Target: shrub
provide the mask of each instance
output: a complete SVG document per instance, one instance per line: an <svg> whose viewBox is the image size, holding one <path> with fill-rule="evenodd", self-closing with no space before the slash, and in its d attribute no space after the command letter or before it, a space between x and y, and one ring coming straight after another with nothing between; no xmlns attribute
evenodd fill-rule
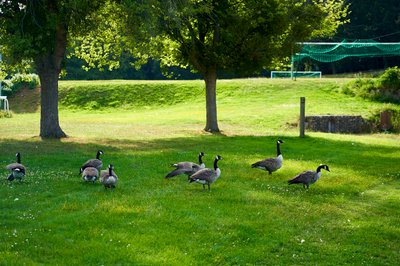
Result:
<svg viewBox="0 0 400 266"><path fill-rule="evenodd" d="M11 81L12 80L5 80L1 81L1 95L6 96L11 96L13 92L12 88L13 84Z"/></svg>
<svg viewBox="0 0 400 266"><path fill-rule="evenodd" d="M377 82L379 87L386 90L400 90L400 69L397 67L393 67L395 68L390 68L385 71L378 79Z"/></svg>
<svg viewBox="0 0 400 266"><path fill-rule="evenodd" d="M34 89L38 87L40 83L38 75L34 74L15 74L11 79L3 80L2 83L2 95L9 96L10 96L16 93L19 89L24 88Z"/></svg>
<svg viewBox="0 0 400 266"><path fill-rule="evenodd" d="M343 85L341 90L343 94L347 94L352 96L356 96L364 98L371 98L374 93L376 89L376 84L374 80L372 79L367 79L359 78L355 80L353 80Z"/></svg>
<svg viewBox="0 0 400 266"><path fill-rule="evenodd" d="M365 79L359 78L355 80L349 82L343 85L341 89L342 93L367 99L380 101L387 102L400 103L400 69L396 67L386 70L379 78L375 79Z"/></svg>
<svg viewBox="0 0 400 266"><path fill-rule="evenodd" d="M11 79L11 81L17 89L18 90L19 88L26 87L30 89L34 89L39 86L39 79L38 75L34 74L15 74Z"/></svg>

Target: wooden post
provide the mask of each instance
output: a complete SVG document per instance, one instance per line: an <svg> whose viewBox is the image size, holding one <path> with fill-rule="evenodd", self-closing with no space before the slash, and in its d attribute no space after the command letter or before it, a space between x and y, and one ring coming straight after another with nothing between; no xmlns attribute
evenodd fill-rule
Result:
<svg viewBox="0 0 400 266"><path fill-rule="evenodd" d="M380 129L384 131L388 131L388 130L392 129L391 114L391 112L389 111L382 111L380 114Z"/></svg>
<svg viewBox="0 0 400 266"><path fill-rule="evenodd" d="M299 125L300 131L300 137L304 137L305 135L305 97L300 97L300 121Z"/></svg>

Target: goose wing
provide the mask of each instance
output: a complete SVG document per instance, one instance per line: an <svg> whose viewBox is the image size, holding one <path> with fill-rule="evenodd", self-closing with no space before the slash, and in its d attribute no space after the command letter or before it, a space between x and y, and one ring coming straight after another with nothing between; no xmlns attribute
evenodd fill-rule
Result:
<svg viewBox="0 0 400 266"><path fill-rule="evenodd" d="M290 180L288 180L288 183L291 184L301 183L304 184L308 184L312 181L315 176L316 173L314 171L308 170L299 174Z"/></svg>
<svg viewBox="0 0 400 266"><path fill-rule="evenodd" d="M187 174L187 172L191 171L188 169L178 169L180 168L176 169L172 171L165 176L165 178L169 178L182 174Z"/></svg>
<svg viewBox="0 0 400 266"><path fill-rule="evenodd" d="M278 162L277 158L266 158L266 159L259 161L253 164L252 165L253 168L260 168L264 169L269 170L275 169L278 163Z"/></svg>
<svg viewBox="0 0 400 266"><path fill-rule="evenodd" d="M181 162L179 163L173 164L172 166L176 167L176 169L172 171L165 176L165 178L169 178L182 174L191 175L198 171L200 169L202 169L202 167L195 163L191 162Z"/></svg>
<svg viewBox="0 0 400 266"><path fill-rule="evenodd" d="M177 168L178 169L191 169L192 167L197 165L198 166L196 163L190 162L180 162L178 163L172 164L172 166Z"/></svg>
<svg viewBox="0 0 400 266"><path fill-rule="evenodd" d="M91 159L89 160L88 160L83 164L81 168L84 170L85 168L89 167L93 167L99 169L101 169L103 165L102 161L99 159Z"/></svg>
<svg viewBox="0 0 400 266"><path fill-rule="evenodd" d="M109 174L109 170L108 169L106 170L102 170L100 173L100 178L106 178L110 176ZM118 178L118 177L114 171L113 169L112 171L112 176L113 176L117 178Z"/></svg>
<svg viewBox="0 0 400 266"><path fill-rule="evenodd" d="M25 169L24 165L23 165L19 163L13 163L6 166L7 171L8 170L13 171L17 169L21 170L20 171L20 172L25 173Z"/></svg>
<svg viewBox="0 0 400 266"><path fill-rule="evenodd" d="M193 182L199 180L199 181L202 180L209 182L212 180L212 179L216 174L215 170L209 168L205 168L198 171L192 175L190 177L190 181Z"/></svg>

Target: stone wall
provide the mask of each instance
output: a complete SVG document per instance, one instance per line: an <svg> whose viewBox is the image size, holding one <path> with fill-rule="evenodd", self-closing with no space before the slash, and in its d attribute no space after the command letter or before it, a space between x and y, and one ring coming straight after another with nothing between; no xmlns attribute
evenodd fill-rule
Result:
<svg viewBox="0 0 400 266"><path fill-rule="evenodd" d="M340 116L334 115L325 115L321 116L305 116L305 129L312 131L324 132L335 133L367 133L371 132L371 126L369 122L365 120L360 116L350 116L344 115Z"/></svg>

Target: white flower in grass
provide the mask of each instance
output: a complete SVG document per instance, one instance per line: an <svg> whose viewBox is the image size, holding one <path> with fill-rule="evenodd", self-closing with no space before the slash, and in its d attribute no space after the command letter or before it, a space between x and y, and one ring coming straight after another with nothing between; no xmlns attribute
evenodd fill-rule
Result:
<svg viewBox="0 0 400 266"><path fill-rule="evenodd" d="M301 239L300 243L302 244L306 241L304 239Z"/></svg>

